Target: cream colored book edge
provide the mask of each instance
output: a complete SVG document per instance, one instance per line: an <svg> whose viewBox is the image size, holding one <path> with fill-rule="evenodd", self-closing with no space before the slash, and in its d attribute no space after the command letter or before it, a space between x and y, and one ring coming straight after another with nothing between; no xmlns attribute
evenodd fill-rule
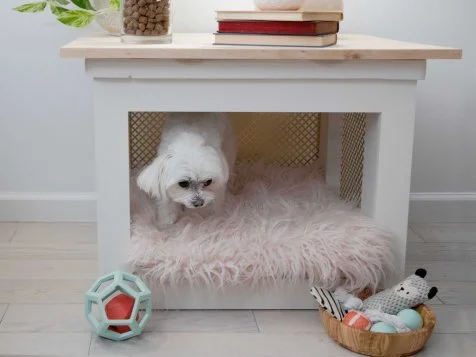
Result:
<svg viewBox="0 0 476 357"><path fill-rule="evenodd" d="M231 34L215 34L215 45L231 45L254 46L274 46L297 47L324 47L334 45L337 41L337 34L333 34L320 36L298 36L276 35L253 35Z"/></svg>
<svg viewBox="0 0 476 357"><path fill-rule="evenodd" d="M343 12L337 11L311 12L303 11L216 11L216 15L217 21L241 21L246 20L269 21L343 21Z"/></svg>

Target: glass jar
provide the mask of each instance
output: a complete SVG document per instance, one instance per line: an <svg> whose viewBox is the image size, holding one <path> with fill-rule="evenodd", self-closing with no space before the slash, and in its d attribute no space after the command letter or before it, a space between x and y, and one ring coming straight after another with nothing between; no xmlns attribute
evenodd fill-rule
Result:
<svg viewBox="0 0 476 357"><path fill-rule="evenodd" d="M159 44L172 43L172 38L171 23L172 17L171 4L172 0L121 0L121 6L122 28L121 35L122 41L126 43Z"/></svg>
<svg viewBox="0 0 476 357"><path fill-rule="evenodd" d="M95 20L103 30L107 31L108 34L114 36L120 36L121 32L121 19L120 12L115 8L111 6L111 0L92 0L92 5L97 11L95 16Z"/></svg>

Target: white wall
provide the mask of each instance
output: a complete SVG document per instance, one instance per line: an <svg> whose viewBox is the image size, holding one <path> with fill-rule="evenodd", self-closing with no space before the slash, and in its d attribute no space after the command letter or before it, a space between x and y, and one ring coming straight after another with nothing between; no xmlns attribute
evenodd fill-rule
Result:
<svg viewBox="0 0 476 357"><path fill-rule="evenodd" d="M61 60L58 53L61 45L86 32L68 28L56 22L50 14L20 14L9 10L24 0L1 0L0 8L0 219L27 218L49 219L58 209L58 202L63 202L61 219L90 218L94 198L93 131L91 88L90 79L84 75L84 65L82 60ZM367 0L353 1L347 0L342 31L365 33L405 40L460 47L464 50L464 61L434 61L428 65L428 79L419 86L414 167L412 191L418 193L476 193L476 141L474 137L476 133L476 45L473 17L476 12L476 2L472 0L401 0L397 1ZM252 0L176 0L176 31L215 31L213 10L218 7L252 7ZM79 200L81 208L67 212L67 208ZM32 212L26 208L35 206Z"/></svg>

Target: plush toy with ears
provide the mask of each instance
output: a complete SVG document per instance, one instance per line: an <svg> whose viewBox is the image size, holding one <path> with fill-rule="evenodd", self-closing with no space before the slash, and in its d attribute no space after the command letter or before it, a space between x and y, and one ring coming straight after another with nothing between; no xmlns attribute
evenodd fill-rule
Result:
<svg viewBox="0 0 476 357"><path fill-rule="evenodd" d="M413 308L435 297L438 291L437 287L430 287L427 281L424 279L427 273L426 269L417 269L415 273L392 288L383 291L370 297L362 302L357 298L351 294L346 294L339 289L334 293L324 289L313 287L310 292L316 299L321 307L325 309L338 319L342 320L343 316L349 308L364 312L368 311L377 312L381 314L396 315L403 310Z"/></svg>
<svg viewBox="0 0 476 357"><path fill-rule="evenodd" d="M363 303L363 310L377 310L384 313L394 315L398 314L400 311L412 308L424 303L436 296L438 289L435 287L430 287L427 281L424 279L427 274L426 269L417 269L415 273L403 281L392 288L383 291L366 299Z"/></svg>

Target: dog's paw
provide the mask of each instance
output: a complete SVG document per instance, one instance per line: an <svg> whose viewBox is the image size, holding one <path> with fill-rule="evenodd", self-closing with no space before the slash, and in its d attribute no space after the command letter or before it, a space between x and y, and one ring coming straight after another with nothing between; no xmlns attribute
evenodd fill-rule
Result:
<svg viewBox="0 0 476 357"><path fill-rule="evenodd" d="M159 220L159 226L163 228L167 228L175 224L177 220L178 217L175 215L169 215Z"/></svg>
<svg viewBox="0 0 476 357"><path fill-rule="evenodd" d="M173 226L176 222L176 220L170 220L162 221L164 220L159 220L157 225L160 230L165 230Z"/></svg>
<svg viewBox="0 0 476 357"><path fill-rule="evenodd" d="M168 214L166 215L162 214L161 216L160 212L157 212L157 218L156 216L157 226L160 230L164 230L174 225L178 219L178 215L172 215Z"/></svg>
<svg viewBox="0 0 476 357"><path fill-rule="evenodd" d="M171 227L171 224L167 224L163 222L159 222L157 225L157 228L161 231L167 230L167 229Z"/></svg>

